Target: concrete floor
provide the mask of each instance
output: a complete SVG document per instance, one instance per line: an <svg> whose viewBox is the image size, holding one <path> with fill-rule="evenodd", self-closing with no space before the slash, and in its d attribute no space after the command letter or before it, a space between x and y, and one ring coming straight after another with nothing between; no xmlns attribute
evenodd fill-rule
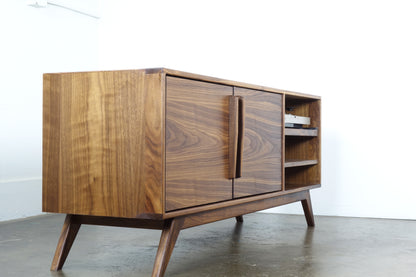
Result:
<svg viewBox="0 0 416 277"><path fill-rule="evenodd" d="M257 213L245 216L244 224L238 224L232 219L184 230L180 234L165 276L239 276L416 276L416 221L368 219L328 217L315 217L317 227L308 229L303 216ZM64 219L63 215L46 215L18 221L0 223L0 277L15 276L64 276L71 277L96 276L105 277L150 276L160 236L160 231L83 225L61 272L50 272L49 268Z"/></svg>

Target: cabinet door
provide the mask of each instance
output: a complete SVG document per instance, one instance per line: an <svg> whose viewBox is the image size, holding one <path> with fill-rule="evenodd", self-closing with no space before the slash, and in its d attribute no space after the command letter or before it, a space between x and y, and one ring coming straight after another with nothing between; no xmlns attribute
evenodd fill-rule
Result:
<svg viewBox="0 0 416 277"><path fill-rule="evenodd" d="M229 161L228 157L229 147L228 131L229 127L229 98L233 91L232 87L210 83L167 76L166 81L167 92L166 97L166 173L165 177L166 183L166 211L168 211L231 199L232 195L232 180L228 178L229 170Z"/></svg>
<svg viewBox="0 0 416 277"><path fill-rule="evenodd" d="M241 177L235 179L234 188L234 198L282 190L282 157L281 153L282 149L282 95L268 92L252 90L240 88L235 88L234 94L243 98L244 106L244 131L241 172Z"/></svg>

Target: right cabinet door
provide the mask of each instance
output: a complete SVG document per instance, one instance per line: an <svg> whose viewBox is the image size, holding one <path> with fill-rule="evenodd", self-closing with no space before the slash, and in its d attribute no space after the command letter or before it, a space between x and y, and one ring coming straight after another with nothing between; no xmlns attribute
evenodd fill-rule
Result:
<svg viewBox="0 0 416 277"><path fill-rule="evenodd" d="M268 92L241 88L234 88L234 95L242 97L244 104L244 131L241 172L241 177L234 180L234 198L282 190L282 95Z"/></svg>

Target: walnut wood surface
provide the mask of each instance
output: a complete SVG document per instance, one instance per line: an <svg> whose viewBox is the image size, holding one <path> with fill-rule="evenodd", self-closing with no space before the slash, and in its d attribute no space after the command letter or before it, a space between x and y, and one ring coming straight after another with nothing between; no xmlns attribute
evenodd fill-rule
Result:
<svg viewBox="0 0 416 277"><path fill-rule="evenodd" d="M161 214L164 210L162 199L163 161L163 141L164 93L162 89L163 81L159 74L148 74L144 71L114 71L110 72L101 72L50 74L44 74L44 118L43 141L43 211L47 212L120 217L137 217L148 214Z"/></svg>
<svg viewBox="0 0 416 277"><path fill-rule="evenodd" d="M307 98L312 99L320 99L321 97L319 96L302 93L285 90L279 89L263 86L251 84L219 78L207 76L181 71L165 68L155 68L151 69L146 69L155 72L159 72L164 73L168 75L197 80L208 82L221 84L238 87L242 87L262 91L267 91L272 93L276 93L283 94L293 97Z"/></svg>
<svg viewBox="0 0 416 277"><path fill-rule="evenodd" d="M320 166L321 155L320 120L320 100L302 97L286 96L286 107L293 109L290 113L301 116L306 116L310 117L311 121L310 127L314 127L318 128L316 136L285 136L285 161L295 160L299 161L316 160L317 162L313 165L296 168L297 167L287 167L285 170L285 183L292 187L302 185L308 186L306 185L321 184L321 164Z"/></svg>
<svg viewBox="0 0 416 277"><path fill-rule="evenodd" d="M318 163L318 160L286 160L285 163L285 168L293 167L304 166L310 165L314 165Z"/></svg>
<svg viewBox="0 0 416 277"><path fill-rule="evenodd" d="M229 178L232 179L236 177L238 149L239 139L239 99L234 96L229 96L229 136L228 134L229 140L229 153L228 157L229 161Z"/></svg>
<svg viewBox="0 0 416 277"><path fill-rule="evenodd" d="M61 270L63 266L71 248L73 243L80 228L81 224L73 221L73 215L67 215L65 219L64 223L54 256L51 267L51 271L56 271Z"/></svg>
<svg viewBox="0 0 416 277"><path fill-rule="evenodd" d="M301 191L288 194L264 199L246 203L242 204L225 207L210 211L202 211L202 212L184 216L185 220L184 222L183 229L192 227L229 218L238 216L242 214L246 214L269 208L283 205L303 200L307 198L307 191Z"/></svg>
<svg viewBox="0 0 416 277"><path fill-rule="evenodd" d="M235 88L234 92L235 96L243 97L245 106L244 119L245 128L244 135L244 141L241 178L235 179L234 186L234 197L240 197L281 190L282 184L282 176L281 172L282 168L282 157L281 153L282 149L282 95L260 91L252 90L241 88Z"/></svg>
<svg viewBox="0 0 416 277"><path fill-rule="evenodd" d="M244 156L243 158L244 150L245 126L246 115L245 114L245 106L244 97L240 96L233 96L238 98L238 136L237 143L238 141L237 150L237 155L236 172L235 177L238 178L242 177L242 171ZM236 197L235 195L232 196Z"/></svg>
<svg viewBox="0 0 416 277"><path fill-rule="evenodd" d="M86 224L140 228L161 229L162 233L152 276L163 276L180 230L232 217L241 223L245 214L301 200L308 226L315 226L309 190L320 186L321 135L320 120L320 97L231 81L162 68L158 69L44 74L43 155L43 212L68 213L50 270L61 270L81 225ZM311 126L319 129L308 131L283 130L283 115L285 107L292 107L294 114L311 117ZM284 169L283 160L288 166L291 159L299 161Z"/></svg>
<svg viewBox="0 0 416 277"><path fill-rule="evenodd" d="M308 185L302 184L297 186L296 185L290 186L287 190L268 193L256 195L248 197L239 198L221 202L200 206L179 210L168 212L162 217L165 219L172 218L199 213L205 211L211 211L230 206L244 204L261 200L278 197L294 193L314 189L322 186L319 184Z"/></svg>
<svg viewBox="0 0 416 277"><path fill-rule="evenodd" d="M241 223L245 222L244 221L243 215L238 216L234 217L236 218L236 222Z"/></svg>
<svg viewBox="0 0 416 277"><path fill-rule="evenodd" d="M318 134L318 130L316 129L303 129L289 128L285 128L285 135L288 136L317 136Z"/></svg>
<svg viewBox="0 0 416 277"><path fill-rule="evenodd" d="M313 227L315 226L314 217L313 213L311 200L309 191L307 191L305 199L301 201L304 212L304 213L308 226Z"/></svg>
<svg viewBox="0 0 416 277"><path fill-rule="evenodd" d="M166 211L189 207L226 200L232 198L232 182L229 178L229 98L232 94L232 87L172 77L167 76L166 114Z"/></svg>
<svg viewBox="0 0 416 277"><path fill-rule="evenodd" d="M173 250L180 231L182 227L184 222L184 218L176 218L174 219L166 220L163 228L158 249L156 256L153 270L152 277L162 277L165 272L171 255Z"/></svg>

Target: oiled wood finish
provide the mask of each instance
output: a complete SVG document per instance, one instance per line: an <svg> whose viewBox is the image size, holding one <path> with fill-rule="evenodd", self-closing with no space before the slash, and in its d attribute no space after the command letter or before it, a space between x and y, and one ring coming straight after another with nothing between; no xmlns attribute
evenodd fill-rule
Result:
<svg viewBox="0 0 416 277"><path fill-rule="evenodd" d="M180 217L174 219L166 220L165 224L163 228L159 245L155 260L152 277L162 277L166 270L168 263L176 242L179 233L183 226L184 219Z"/></svg>
<svg viewBox="0 0 416 277"><path fill-rule="evenodd" d="M311 120L311 127L317 128L316 132L316 136L309 136L310 133L306 134L297 134L294 136L290 136L290 132L287 127L285 130L286 135L285 138L285 168L285 186L292 187L297 187L301 185L307 186L321 183L321 168L320 164L321 154L320 146L321 142L320 133L320 100L296 96L290 96L286 95L286 108L291 108L290 113L301 116L308 116ZM289 161L298 161L298 163L293 163ZM299 131L291 131L295 133ZM298 168L294 166L302 166ZM304 166L309 163L309 166ZM308 162L310 161L317 161L315 162Z"/></svg>
<svg viewBox="0 0 416 277"><path fill-rule="evenodd" d="M56 271L61 270L63 266L71 248L73 243L80 228L81 224L73 222L73 215L67 215L65 219L64 223L54 256L51 267L51 271Z"/></svg>
<svg viewBox="0 0 416 277"><path fill-rule="evenodd" d="M167 76L166 119L166 207L167 211L231 199L232 195L232 182L229 178L229 98L232 94L232 87L172 77Z"/></svg>
<svg viewBox="0 0 416 277"><path fill-rule="evenodd" d="M43 211L69 214L66 218L51 268L55 270L61 269L81 225L86 224L138 228L161 229L162 233L152 276L163 276L180 230L228 218L235 217L237 222L243 222L242 215L301 200L308 226L315 226L309 190L320 186L320 97L268 88L162 68L157 69L51 74L44 74L43 179ZM290 107L296 115L311 117L311 126L318 130L291 130L283 128L283 114L286 107Z"/></svg>
<svg viewBox="0 0 416 277"><path fill-rule="evenodd" d="M286 160L285 164L285 168L294 167L305 166L310 165L314 165L318 163L318 160Z"/></svg>
<svg viewBox="0 0 416 277"><path fill-rule="evenodd" d="M316 129L303 129L289 128L285 128L285 135L288 136L317 136L318 134L318 130Z"/></svg>
<svg viewBox="0 0 416 277"><path fill-rule="evenodd" d="M245 110L245 106L244 97L238 96L238 138L237 155L236 172L235 177L238 178L242 177L242 171L244 156L243 158L244 149L245 127L245 117L246 119Z"/></svg>
<svg viewBox="0 0 416 277"><path fill-rule="evenodd" d="M199 213L205 211L211 211L215 210L234 205L239 205L262 200L270 198L276 198L281 196L290 194L309 190L321 187L320 184L309 185L309 186L303 184L298 186L291 186L289 190L268 193L256 195L250 197L246 197L210 204L179 210L168 212L164 215L164 219L174 218L176 217L195 214L195 213Z"/></svg>
<svg viewBox="0 0 416 277"><path fill-rule="evenodd" d="M263 91L267 91L273 93L285 94L291 97L297 97L313 99L320 99L320 96L313 95L274 88L263 86L251 84L229 80L213 77L207 76L186 72L165 68L155 68L151 70L156 72L160 72L164 73L168 75L197 80L221 84L238 87L242 87L255 90Z"/></svg>
<svg viewBox="0 0 416 277"><path fill-rule="evenodd" d="M282 164L281 160L282 142L282 95L260 91L252 90L241 88L235 88L234 92L235 96L243 97L245 109L244 118L245 123L244 140L241 178L235 179L234 186L234 197L240 197L281 190L282 184L282 176L281 172Z"/></svg>
<svg viewBox="0 0 416 277"><path fill-rule="evenodd" d="M239 99L234 96L230 96L229 99L229 157L229 178L232 179L236 177L238 149L239 139Z"/></svg>
<svg viewBox="0 0 416 277"><path fill-rule="evenodd" d="M184 217L185 219L183 229L192 227L221 220L238 216L242 214L246 214L269 208L283 205L303 200L307 198L307 191L301 191L289 194L273 197L268 198L256 201L246 203L239 205L235 205L217 209L210 211L203 211L199 213L192 214Z"/></svg>
<svg viewBox="0 0 416 277"><path fill-rule="evenodd" d="M163 195L163 142L164 94L162 90L163 80L159 74L152 74L145 71L113 71L107 72L52 74L44 74L44 118L43 141L43 212L50 212L119 217L139 217L148 214L162 214L164 210L162 199Z"/></svg>
<svg viewBox="0 0 416 277"><path fill-rule="evenodd" d="M145 229L149 229L162 230L164 225L163 220L159 219L147 219L125 218L108 217L94 216L72 215L72 222L80 224L94 225L98 225L118 227L141 228Z"/></svg>
<svg viewBox="0 0 416 277"><path fill-rule="evenodd" d="M310 193L311 192L307 191L306 199L305 199L301 201L304 212L304 213L308 226L313 227L315 226L314 218L311 201L310 194Z"/></svg>

